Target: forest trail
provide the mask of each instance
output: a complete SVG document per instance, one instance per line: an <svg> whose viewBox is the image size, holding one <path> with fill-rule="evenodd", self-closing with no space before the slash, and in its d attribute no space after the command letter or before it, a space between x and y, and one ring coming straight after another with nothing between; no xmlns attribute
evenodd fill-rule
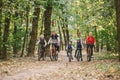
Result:
<svg viewBox="0 0 120 80"><path fill-rule="evenodd" d="M47 57L46 61L37 61L37 57L33 58L19 58L8 60L10 61L2 62L0 64L0 80L120 80L120 71L117 71L118 68L120 68L120 63L114 60L97 60L96 58L92 59L91 63L86 61L86 55L84 51L83 57L83 61L77 62L78 61L74 58L75 59L71 62L68 62L68 59L65 52L63 51L62 50L59 54L59 58L58 61L53 61L53 62L48 58ZM117 68L113 66L114 64L117 65ZM95 55L97 55L96 53Z"/></svg>

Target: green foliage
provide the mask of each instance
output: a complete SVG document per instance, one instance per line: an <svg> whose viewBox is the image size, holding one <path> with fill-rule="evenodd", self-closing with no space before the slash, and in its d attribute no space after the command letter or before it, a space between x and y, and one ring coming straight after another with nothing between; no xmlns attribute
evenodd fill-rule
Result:
<svg viewBox="0 0 120 80"><path fill-rule="evenodd" d="M107 53L103 52L104 53L99 52L101 53L96 53L98 54L96 58L100 60L109 59L117 59L118 58L118 54L114 53L110 53L112 54L105 52Z"/></svg>
<svg viewBox="0 0 120 80"><path fill-rule="evenodd" d="M109 44L112 51L115 52L117 51L117 41L116 37L117 37L115 21L115 11L114 4L114 0L11 0L3 0L4 5L3 3L2 16L2 21L4 25L4 17L10 13L12 18L11 17L10 34L7 44L9 50L11 50L13 46L14 43L18 43L17 46L19 50L21 49L23 42L23 38L25 33L26 23L26 16L30 17L29 18L29 27L28 35L30 35L31 29L31 24L32 18L36 16L33 16L34 9L35 7L40 7L41 12L40 15L39 28L38 32L40 32L41 26L43 25L42 21L44 18L43 13L44 15L45 8L48 4L49 5L52 7L53 7L52 16L52 20L59 21L60 28L64 26L61 24L67 24L69 28L70 34L71 37L72 35L72 38L77 38L76 36L77 30L75 29L79 29L81 37L84 38L85 38L89 31L92 31L94 35L96 35L94 26L97 26L98 43L99 41L100 45L106 46L106 44ZM17 33L13 36L14 22L17 27ZM18 14L18 16L15 15L16 11ZM30 13L28 14L27 15L27 10ZM52 26L55 29L59 29L57 28L56 28ZM3 33L3 29L2 27L2 31ZM67 21L63 21L66 20L67 18ZM16 37L15 39L13 38ZM37 3L37 6L36 5Z"/></svg>

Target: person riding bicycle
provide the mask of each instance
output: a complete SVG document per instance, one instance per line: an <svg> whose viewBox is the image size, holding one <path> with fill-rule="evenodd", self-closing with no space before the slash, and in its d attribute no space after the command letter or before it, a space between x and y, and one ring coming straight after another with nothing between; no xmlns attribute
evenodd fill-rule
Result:
<svg viewBox="0 0 120 80"><path fill-rule="evenodd" d="M89 34L86 38L85 42L87 45L87 54L88 52L88 48L92 49L91 50L91 56L93 56L93 48L96 43L96 39L95 38L92 34L92 32L89 32Z"/></svg>
<svg viewBox="0 0 120 80"><path fill-rule="evenodd" d="M58 35L58 33L57 35L55 31L53 31L48 42L48 44L51 43L53 44L51 45L56 47L56 51L60 52L58 51L61 51L59 49L60 43L60 39Z"/></svg>
<svg viewBox="0 0 120 80"><path fill-rule="evenodd" d="M81 51L80 52L81 58L81 60L83 60L82 57L82 52L83 44L81 39L80 39L78 40L77 41L76 48L74 57L76 57L77 50Z"/></svg>
<svg viewBox="0 0 120 80"><path fill-rule="evenodd" d="M43 50L43 52L45 52L45 48L47 44L46 39L45 41L44 35L40 35L40 37L38 41L37 40L38 50L39 53L40 48ZM41 57L43 57L44 53L41 53Z"/></svg>
<svg viewBox="0 0 120 80"><path fill-rule="evenodd" d="M72 54L72 51L74 48L72 44L72 41L69 41L66 47L67 55L68 57L68 53L70 50ZM73 60L73 57L72 58Z"/></svg>

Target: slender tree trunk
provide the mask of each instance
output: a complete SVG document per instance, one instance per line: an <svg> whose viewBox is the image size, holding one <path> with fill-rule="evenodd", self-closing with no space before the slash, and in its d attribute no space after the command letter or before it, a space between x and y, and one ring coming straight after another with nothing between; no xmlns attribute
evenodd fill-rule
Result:
<svg viewBox="0 0 120 80"><path fill-rule="evenodd" d="M41 28L40 35L43 34L44 22L44 14L42 17L42 23Z"/></svg>
<svg viewBox="0 0 120 80"><path fill-rule="evenodd" d="M96 44L97 44L96 47L96 52L99 52L99 44L98 39L97 28L96 27L98 26L94 26L95 30Z"/></svg>
<svg viewBox="0 0 120 80"><path fill-rule="evenodd" d="M17 40L17 32L18 20L18 14L19 13L15 12L15 16L14 29L14 33L13 31L14 39L13 52L13 53L15 57L18 51L17 48L17 43L18 45Z"/></svg>
<svg viewBox="0 0 120 80"><path fill-rule="evenodd" d="M25 46L27 37L28 32L29 20L29 7L27 7L26 10L27 11L26 14L26 30L24 36L23 44L22 51L20 57L23 57L24 53Z"/></svg>
<svg viewBox="0 0 120 80"><path fill-rule="evenodd" d="M47 5L46 9L44 13L44 19L45 17L44 24L44 31L45 39L48 41L50 37L51 31L51 18L52 10L52 6L51 5ZM49 56L50 55L49 52L49 46L47 46L46 51L46 55Z"/></svg>
<svg viewBox="0 0 120 80"><path fill-rule="evenodd" d="M77 29L77 37L80 38L80 31L78 26Z"/></svg>
<svg viewBox="0 0 120 80"><path fill-rule="evenodd" d="M109 51L107 52L111 51L111 48L109 42L106 42L107 51ZM108 41L109 41L109 40L108 39Z"/></svg>
<svg viewBox="0 0 120 80"><path fill-rule="evenodd" d="M7 58L7 42L9 34L10 21L10 13L8 13L5 17L5 26L4 24L5 27L4 28L3 41L2 54L2 58L6 60Z"/></svg>
<svg viewBox="0 0 120 80"><path fill-rule="evenodd" d="M68 25L68 21L66 17L65 21L66 25L65 23L66 27L65 25L66 29L65 27L66 33L67 41L69 41L69 34Z"/></svg>
<svg viewBox="0 0 120 80"><path fill-rule="evenodd" d="M101 52L103 49L103 39L102 37L101 45L100 49L101 47Z"/></svg>
<svg viewBox="0 0 120 80"><path fill-rule="evenodd" d="M2 44L2 0L0 0L0 45L1 43L0 48L0 58L1 56Z"/></svg>
<svg viewBox="0 0 120 80"><path fill-rule="evenodd" d="M117 29L118 41L118 48L119 60L120 62L120 0L113 0L115 1L116 11L116 17L117 25Z"/></svg>
<svg viewBox="0 0 120 80"><path fill-rule="evenodd" d="M58 22L58 26L60 37L60 46L62 49L63 51L63 44L61 31L60 24L59 20Z"/></svg>
<svg viewBox="0 0 120 80"><path fill-rule="evenodd" d="M65 43L64 41L65 47L66 49L67 41L67 40L65 32L65 25L63 23L62 30L64 39Z"/></svg>
<svg viewBox="0 0 120 80"><path fill-rule="evenodd" d="M36 6L33 14L35 17L33 18L32 25L32 31L30 35L31 36L28 48L28 52L27 56L34 56L35 47L37 38L37 34L38 24L40 11L40 7L37 6L37 8Z"/></svg>

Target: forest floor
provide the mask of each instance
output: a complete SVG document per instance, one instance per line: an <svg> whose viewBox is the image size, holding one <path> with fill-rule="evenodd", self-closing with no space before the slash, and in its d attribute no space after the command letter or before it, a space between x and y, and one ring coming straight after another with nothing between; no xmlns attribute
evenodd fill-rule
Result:
<svg viewBox="0 0 120 80"><path fill-rule="evenodd" d="M0 80L120 80L120 62L119 62L115 59L98 59L98 53L96 53L95 52L94 57L91 62L87 62L86 59L86 52L83 52L83 61L77 62L78 61L74 58L72 62L68 62L68 57L67 59L66 53L65 51L61 51L59 54L59 56L58 61L50 61L49 57L48 59L47 57L45 61L37 61L37 56L32 58L28 57L21 58L17 58L11 59L7 61L0 61Z"/></svg>

